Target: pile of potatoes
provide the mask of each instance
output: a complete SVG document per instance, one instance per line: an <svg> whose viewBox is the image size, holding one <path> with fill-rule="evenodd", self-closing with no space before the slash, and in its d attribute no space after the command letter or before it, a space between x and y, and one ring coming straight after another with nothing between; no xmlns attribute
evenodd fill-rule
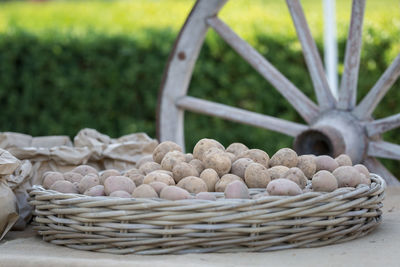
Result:
<svg viewBox="0 0 400 267"><path fill-rule="evenodd" d="M223 192L226 198L238 198L242 199L257 198L267 195L278 195L291 196L310 191L331 192L340 187L355 187L361 184L371 185L369 170L361 164L353 165L349 156L343 154L334 159L328 156L303 155L299 157L293 149L286 148L280 149L270 158L266 152L258 149L250 149L242 143L233 143L226 148L216 140L210 139L201 139L195 146L192 153L183 153L181 147L175 143L170 141L162 142L156 147L151 156L144 157L137 163L137 167L123 172L112 169L99 172L94 168L87 165L81 165L67 173L47 172L43 175L43 184L44 188L58 191L64 193L78 193L90 196L106 196L128 198L160 198L170 200L193 199L216 200L216 195L210 192ZM266 192L251 196L248 188L265 188Z"/></svg>

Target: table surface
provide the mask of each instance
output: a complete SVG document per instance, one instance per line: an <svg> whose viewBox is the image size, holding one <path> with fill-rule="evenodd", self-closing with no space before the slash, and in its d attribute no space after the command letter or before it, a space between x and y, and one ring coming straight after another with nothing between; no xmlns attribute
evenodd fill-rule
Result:
<svg viewBox="0 0 400 267"><path fill-rule="evenodd" d="M22 232L9 232L0 243L0 266L94 266L98 267L103 266L171 266L175 267L182 266L286 266L290 265L303 266L400 266L400 187L388 188L383 210L383 223L369 235L355 240L340 244L316 248L291 249L279 251L259 253L232 253L218 254L214 253L204 254L171 255L151 256L129 255L117 255L76 250L51 244L41 240L40 236L36 235L31 227Z"/></svg>

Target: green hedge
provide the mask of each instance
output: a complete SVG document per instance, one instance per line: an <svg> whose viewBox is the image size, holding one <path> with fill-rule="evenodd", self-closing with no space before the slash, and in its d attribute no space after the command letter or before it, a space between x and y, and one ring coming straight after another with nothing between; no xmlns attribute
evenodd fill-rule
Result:
<svg viewBox="0 0 400 267"><path fill-rule="evenodd" d="M0 101L2 112L0 119L0 131L14 131L37 135L65 134L73 136L83 127L91 127L115 137L133 132L143 131L155 137L155 114L158 90L168 55L177 34L177 29L157 27L145 28L141 35L117 34L102 34L95 31L81 35L65 33L36 34L15 26L12 30L0 33ZM295 111L268 82L264 81L254 70L218 37L211 33L207 37L195 69L189 92L190 95L298 122L303 122ZM197 140L206 136L218 139L225 145L238 140L250 146L264 149L271 154L281 147L291 146L293 139L273 132L187 112L185 128L187 149L192 149ZM265 56L287 77L313 100L315 99L311 83L296 36L264 34L260 32L254 35L251 42ZM366 94L393 59L398 47L398 30L390 34L367 25L360 68L359 99ZM399 113L400 83L397 82L373 114L378 118ZM385 139L400 144L399 130L395 130L385 134ZM345 39L342 34L339 39L340 61L343 61ZM385 161L399 177L400 172L393 161ZM322 45L319 40L317 44L322 54Z"/></svg>

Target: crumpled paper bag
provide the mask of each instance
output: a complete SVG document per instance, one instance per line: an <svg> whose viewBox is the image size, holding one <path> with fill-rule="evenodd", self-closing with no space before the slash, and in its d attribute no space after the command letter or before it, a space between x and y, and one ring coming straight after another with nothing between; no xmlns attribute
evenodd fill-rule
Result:
<svg viewBox="0 0 400 267"><path fill-rule="evenodd" d="M24 229L31 218L32 207L28 204L28 197L27 189L37 184L42 184L42 176L45 171L53 171L66 172L71 170L78 165L87 164L92 166L99 170L109 169L126 170L136 166L136 163L143 157L152 154L154 148L159 144L156 140L151 138L144 133L137 133L124 136L114 139L93 129L82 129L75 137L73 142L66 136L56 136L34 137L25 134L6 132L0 134L0 148L5 149L21 161L14 173L7 176L6 180L9 186L13 191L17 199L20 217L18 221L15 225L14 229Z"/></svg>

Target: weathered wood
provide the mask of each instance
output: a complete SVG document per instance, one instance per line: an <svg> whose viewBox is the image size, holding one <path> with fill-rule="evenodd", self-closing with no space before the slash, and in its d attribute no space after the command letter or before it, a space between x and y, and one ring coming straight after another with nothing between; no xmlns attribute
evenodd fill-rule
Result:
<svg viewBox="0 0 400 267"><path fill-rule="evenodd" d="M216 17L212 17L207 20L208 24L242 57L256 70L267 80L285 97L304 119L306 122L310 123L315 119L318 114L318 107L309 99L294 85L284 76L268 61L251 46L230 29L226 24Z"/></svg>
<svg viewBox="0 0 400 267"><path fill-rule="evenodd" d="M324 110L333 108L336 104L336 100L333 95L330 89L319 53L314 40L312 36L299 0L286 0L288 7L292 17L293 22L295 26L298 37L301 43L302 47L303 54L310 74L319 104L320 110Z"/></svg>
<svg viewBox="0 0 400 267"><path fill-rule="evenodd" d="M375 173L379 175L383 178L384 178L388 185L391 186L400 186L400 183L398 179L388 170L383 165L380 161L376 159L371 157L367 157L363 162L363 164L371 171L369 172Z"/></svg>
<svg viewBox="0 0 400 267"><path fill-rule="evenodd" d="M370 156L392 159L400 160L400 145L395 144L383 141L370 141L368 145L367 154Z"/></svg>
<svg viewBox="0 0 400 267"><path fill-rule="evenodd" d="M176 105L180 108L194 112L213 116L249 125L271 130L291 136L295 136L308 129L308 126L284 120L261 114L222 104L187 96L177 100Z"/></svg>
<svg viewBox="0 0 400 267"><path fill-rule="evenodd" d="M400 75L400 52L398 55L388 68L386 70L373 87L369 92L357 106L354 110L353 113L357 118L361 119L365 119L370 117L376 107L387 92L398 78Z"/></svg>
<svg viewBox="0 0 400 267"><path fill-rule="evenodd" d="M338 108L346 110L352 110L355 106L356 102L358 77L360 58L360 54L362 43L362 38L363 20L365 8L365 0L353 0L350 26L346 46L344 65L344 69L340 88L339 97Z"/></svg>
<svg viewBox="0 0 400 267"><path fill-rule="evenodd" d="M215 16L227 0L198 0L193 8L184 25L176 41L168 62L160 89L157 121L159 131L158 138L160 141L171 140L184 147L184 116L183 111L176 107L175 103L176 99L185 95L192 75L193 68L204 40L205 35L208 29L208 26L205 21L207 17Z"/></svg>
<svg viewBox="0 0 400 267"><path fill-rule="evenodd" d="M365 125L367 132L368 136L374 136L374 135L383 133L396 128L400 127L400 113L389 117L377 120L370 122Z"/></svg>

